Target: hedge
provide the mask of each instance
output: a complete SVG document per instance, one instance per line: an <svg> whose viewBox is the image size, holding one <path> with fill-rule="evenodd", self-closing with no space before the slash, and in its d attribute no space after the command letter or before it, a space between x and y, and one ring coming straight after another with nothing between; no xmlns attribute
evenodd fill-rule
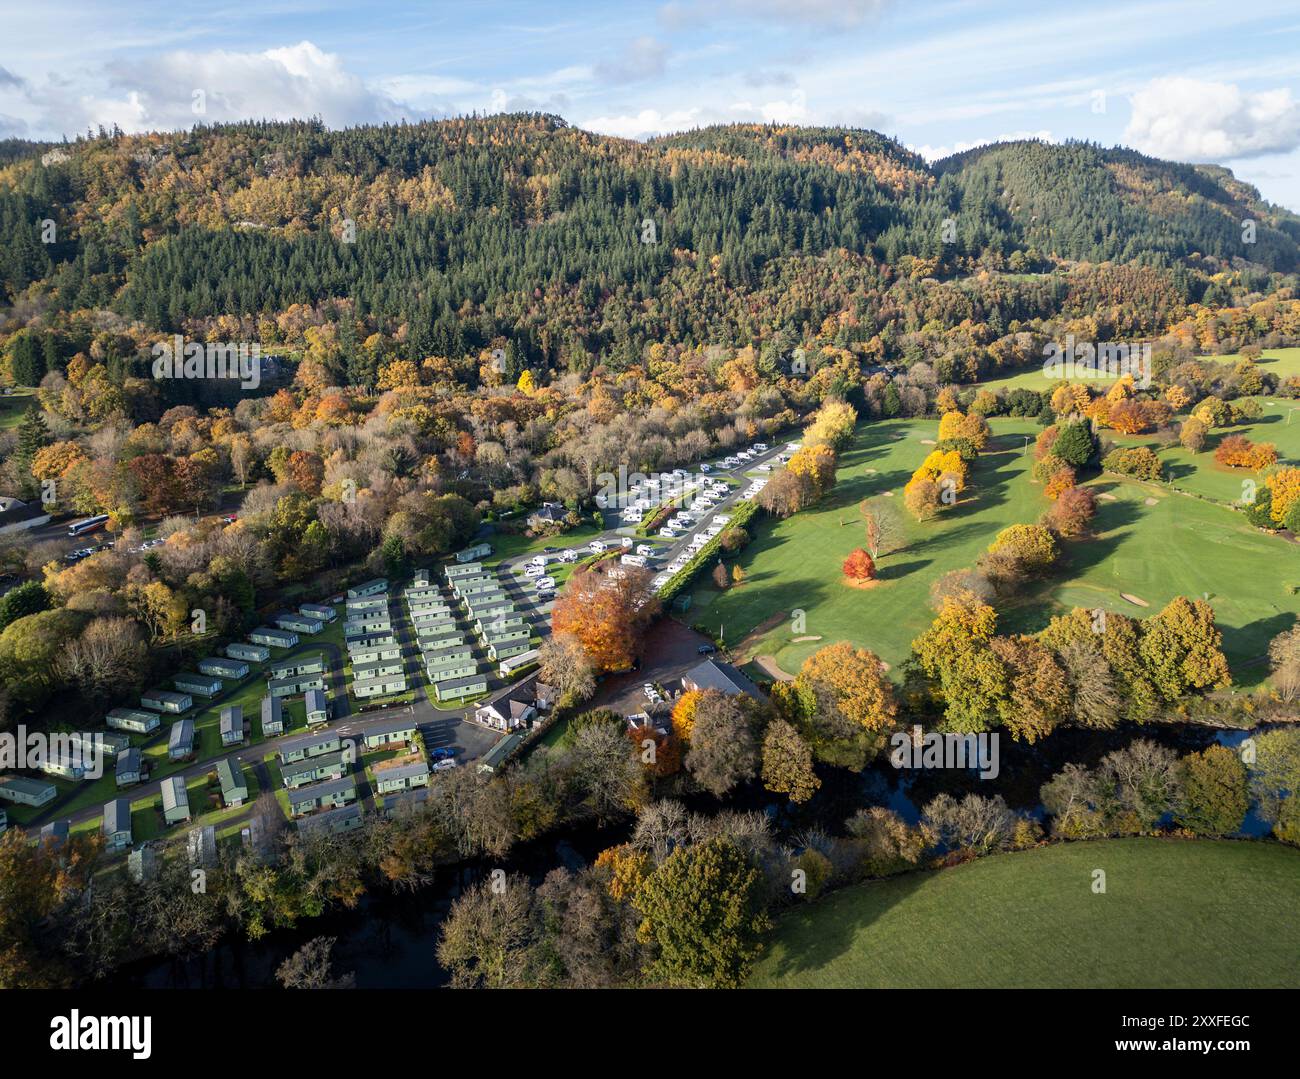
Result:
<svg viewBox="0 0 1300 1079"><path fill-rule="evenodd" d="M743 500L733 505L729 522L718 535L707 543L675 574L658 594L660 599L665 605L671 602L682 589L693 581L695 577L721 548L721 538L729 529L743 527L752 518L758 507L754 502Z"/></svg>

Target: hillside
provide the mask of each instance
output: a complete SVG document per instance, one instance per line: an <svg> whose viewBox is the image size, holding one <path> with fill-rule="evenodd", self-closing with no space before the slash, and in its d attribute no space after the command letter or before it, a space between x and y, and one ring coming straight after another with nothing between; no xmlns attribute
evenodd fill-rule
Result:
<svg viewBox="0 0 1300 1079"><path fill-rule="evenodd" d="M1183 166L1081 144L1016 143L983 148L931 167L891 139L869 131L741 125L703 129L642 144L585 133L552 116L528 114L331 131L316 122L236 124L168 134L106 135L57 147L9 142L0 172L0 280L10 302L23 297L49 313L108 308L153 330L173 332L222 316L255 317L346 300L368 330L401 333L405 356L472 352L503 336L526 363L564 368L576 352L599 353L626 367L655 339L692 344L806 335L865 295L871 324L887 320L896 304L875 304L872 295L922 278L958 286L938 304L940 320L1042 318L1068 309L1069 286L1023 278L1110 260L1145 274L1143 287L1117 290L1142 312L1131 321L1138 332L1159 333L1192 302L1228 303L1275 290L1300 266L1300 219L1270 206L1224 170ZM988 301L956 298L975 273L1006 274ZM1241 220L1257 221L1256 244L1242 245ZM55 234L41 237L42 221L54 222ZM756 326L754 310L776 313ZM911 330L936 315L920 311Z"/></svg>

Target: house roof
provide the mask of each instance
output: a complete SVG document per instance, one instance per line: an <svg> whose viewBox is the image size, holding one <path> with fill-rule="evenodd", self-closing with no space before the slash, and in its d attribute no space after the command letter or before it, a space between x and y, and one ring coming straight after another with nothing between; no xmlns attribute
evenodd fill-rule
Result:
<svg viewBox="0 0 1300 1079"><path fill-rule="evenodd" d="M350 790L355 790L356 784L354 775L345 775L339 778L297 788L288 792L290 804L299 804L304 801L319 799Z"/></svg>
<svg viewBox="0 0 1300 1079"><path fill-rule="evenodd" d="M417 724L414 718L392 718L375 723L367 727L364 733L367 736L375 734L384 734L416 729Z"/></svg>
<svg viewBox="0 0 1300 1079"><path fill-rule="evenodd" d="M121 774L140 771L142 764L142 754L140 748L132 747L122 751L118 756L116 762L116 773Z"/></svg>
<svg viewBox="0 0 1300 1079"><path fill-rule="evenodd" d="M683 675L683 680L700 689L712 689L731 695L745 694L757 700L763 699L756 686L744 675L732 665L707 659Z"/></svg>
<svg viewBox="0 0 1300 1079"><path fill-rule="evenodd" d="M400 779L404 780L413 776L426 775L430 772L428 764L423 761L408 764L395 766L387 768L377 769L375 773L377 781L381 781L393 779Z"/></svg>
<svg viewBox="0 0 1300 1079"><path fill-rule="evenodd" d="M170 776L163 780L161 786L161 792L164 809L172 808L181 805L188 807L188 794L185 782L180 776Z"/></svg>
<svg viewBox="0 0 1300 1079"><path fill-rule="evenodd" d="M119 798L110 801L105 804L103 814L103 830L105 834L110 835L120 831L131 832L131 812L129 799Z"/></svg>
<svg viewBox="0 0 1300 1079"><path fill-rule="evenodd" d="M194 725L192 719L183 719L173 723L169 735L169 748L178 748L186 744L192 744L194 736Z"/></svg>
<svg viewBox="0 0 1300 1079"><path fill-rule="evenodd" d="M307 691L305 698L306 710L309 712L326 710L327 706L326 698L324 692L319 689L312 689Z"/></svg>
<svg viewBox="0 0 1300 1079"><path fill-rule="evenodd" d="M283 722L283 707L281 698L276 697L272 697L268 695L263 698L261 702L261 714L264 722L270 719Z"/></svg>
<svg viewBox="0 0 1300 1079"><path fill-rule="evenodd" d="M339 736L336 732L325 730L327 731L311 732L302 734L286 739L280 743L279 750L281 755L286 756L295 751L329 743L339 743Z"/></svg>
<svg viewBox="0 0 1300 1079"><path fill-rule="evenodd" d="M223 758L217 762L216 770L223 793L238 787L247 788L247 783L242 774L242 770L238 770L235 764L228 758Z"/></svg>

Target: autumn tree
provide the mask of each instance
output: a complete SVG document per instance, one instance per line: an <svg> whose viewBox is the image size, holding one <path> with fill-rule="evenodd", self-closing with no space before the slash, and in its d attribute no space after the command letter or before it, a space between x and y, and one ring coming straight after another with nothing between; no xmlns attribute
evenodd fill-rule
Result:
<svg viewBox="0 0 1300 1079"><path fill-rule="evenodd" d="M743 984L761 949L760 939L770 926L762 908L760 876L737 846L719 837L673 851L652 873L637 892L635 903L644 916L639 937L656 945L656 952L645 972L650 979L668 986L699 988L736 988Z"/></svg>
<svg viewBox="0 0 1300 1079"><path fill-rule="evenodd" d="M1240 830L1249 806L1247 771L1237 752L1227 746L1212 746L1201 752L1187 755L1180 762L1180 787L1182 795L1177 814L1178 824L1200 835L1228 835Z"/></svg>
<svg viewBox="0 0 1300 1079"><path fill-rule="evenodd" d="M875 578L876 572L876 567L871 555L861 548L857 548L844 559L842 566L842 572L848 579L856 581L867 581Z"/></svg>
<svg viewBox="0 0 1300 1079"><path fill-rule="evenodd" d="M730 695L714 690L703 690L695 703L689 746L683 763L702 787L718 798L753 778L759 765L759 746L756 730L758 723L751 701L742 695Z"/></svg>
<svg viewBox="0 0 1300 1079"><path fill-rule="evenodd" d="M807 802L820 786L820 780L813 767L812 750L793 725L780 718L771 721L763 740L761 776L764 787L769 791L787 794L791 802L798 803Z"/></svg>
<svg viewBox="0 0 1300 1079"><path fill-rule="evenodd" d="M787 718L798 727L819 761L859 771L881 751L897 717L898 707L893 687L883 672L880 660L872 653L843 642L822 648L807 658L781 700Z"/></svg>
<svg viewBox="0 0 1300 1079"><path fill-rule="evenodd" d="M552 632L539 648L539 665L540 677L543 682L556 688L559 692L580 700L587 699L595 690L595 674L592 663L579 639L572 634Z"/></svg>

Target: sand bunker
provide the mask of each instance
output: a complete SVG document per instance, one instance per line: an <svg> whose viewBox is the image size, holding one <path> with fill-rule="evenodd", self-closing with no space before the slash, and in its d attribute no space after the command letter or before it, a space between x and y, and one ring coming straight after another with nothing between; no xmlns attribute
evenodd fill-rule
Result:
<svg viewBox="0 0 1300 1079"><path fill-rule="evenodd" d="M1159 500L1153 497L1149 497L1144 500L1144 505L1149 506L1153 506L1157 504Z"/></svg>
<svg viewBox="0 0 1300 1079"><path fill-rule="evenodd" d="M822 635L806 635L793 638L791 643L799 643L811 641L819 641L823 639Z"/></svg>
<svg viewBox="0 0 1300 1079"><path fill-rule="evenodd" d="M1117 497L1109 493L1102 493L1097 496L1099 500L1112 501L1118 501Z"/></svg>
<svg viewBox="0 0 1300 1079"><path fill-rule="evenodd" d="M1135 605L1145 608L1151 606L1148 602L1141 598L1135 595L1126 593L1121 593L1121 597L1125 600Z"/></svg>
<svg viewBox="0 0 1300 1079"><path fill-rule="evenodd" d="M922 439L921 441L923 445L937 445L936 441L932 439Z"/></svg>
<svg viewBox="0 0 1300 1079"><path fill-rule="evenodd" d="M882 493L886 497L893 497L894 493L893 491L886 491Z"/></svg>

